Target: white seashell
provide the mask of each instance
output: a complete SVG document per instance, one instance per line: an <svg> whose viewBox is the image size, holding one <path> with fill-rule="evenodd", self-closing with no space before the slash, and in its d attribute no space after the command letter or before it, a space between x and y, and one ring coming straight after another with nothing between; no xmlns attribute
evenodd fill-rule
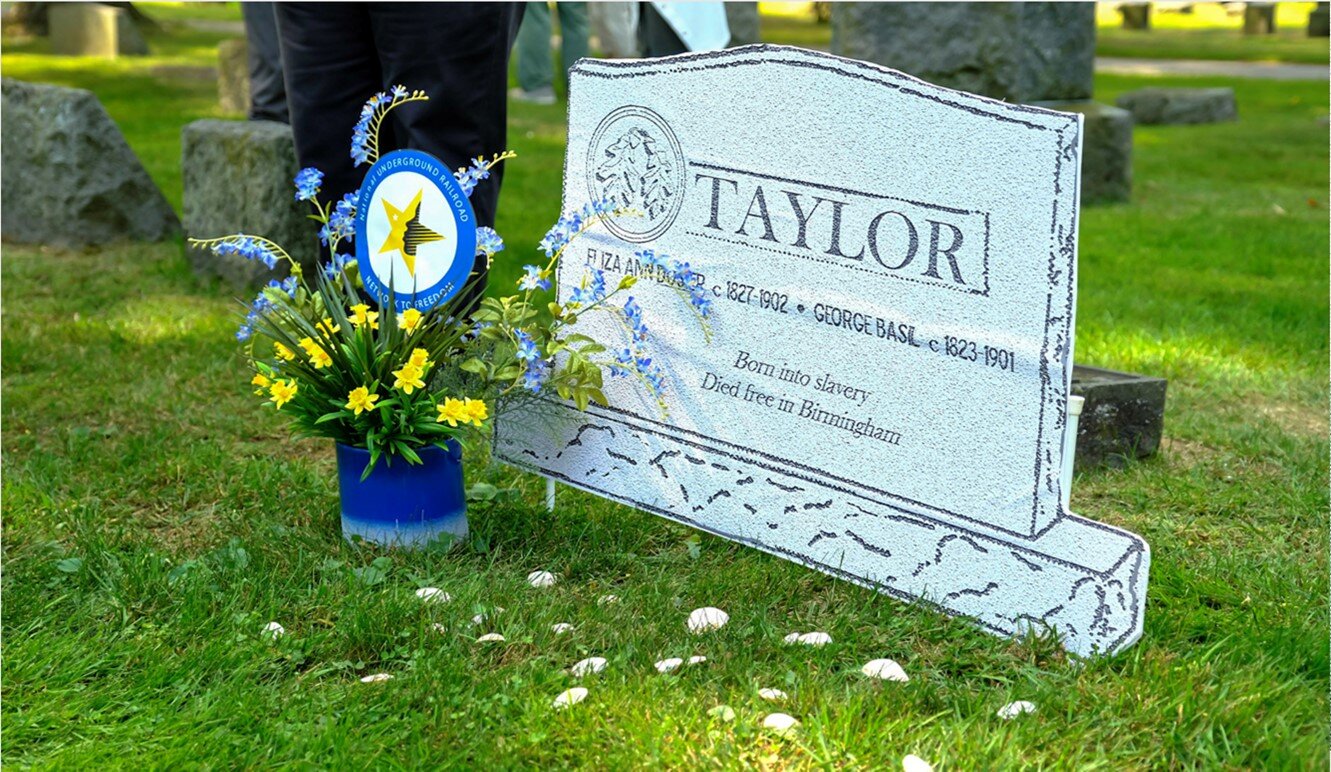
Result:
<svg viewBox="0 0 1331 772"><path fill-rule="evenodd" d="M819 647L826 645L832 642L831 636L824 632L809 632L797 637L796 642L805 645Z"/></svg>
<svg viewBox="0 0 1331 772"><path fill-rule="evenodd" d="M573 631L574 626L568 623L557 623L551 626L551 630L554 634L558 635Z"/></svg>
<svg viewBox="0 0 1331 772"><path fill-rule="evenodd" d="M905 756L902 760L902 764L903 772L933 772L933 767L928 762L913 754Z"/></svg>
<svg viewBox="0 0 1331 772"><path fill-rule="evenodd" d="M527 577L527 581L532 587L539 588L545 588L550 587L556 584L558 580L558 576L548 571L538 570L530 573Z"/></svg>
<svg viewBox="0 0 1331 772"><path fill-rule="evenodd" d="M426 587L418 589L415 593L422 601L433 603L446 603L451 602L452 598L450 594L434 587Z"/></svg>
<svg viewBox="0 0 1331 772"><path fill-rule="evenodd" d="M588 694L588 690L583 687L573 687L559 694L554 700L552 704L555 709L563 709L576 704L584 700Z"/></svg>
<svg viewBox="0 0 1331 772"><path fill-rule="evenodd" d="M691 632L696 634L723 627L729 620L729 615L720 609L712 607L704 607L695 610L690 614L686 624Z"/></svg>
<svg viewBox="0 0 1331 772"><path fill-rule="evenodd" d="M783 690L768 688L763 688L758 690L758 696L765 700L775 702L783 701L788 699L788 695Z"/></svg>
<svg viewBox="0 0 1331 772"><path fill-rule="evenodd" d="M671 673L680 667L684 661L680 658L669 658L655 663L655 667L657 671L663 674Z"/></svg>
<svg viewBox="0 0 1331 772"><path fill-rule="evenodd" d="M773 713L766 716L763 720L763 727L783 736L791 733L799 726L799 722L793 717L783 713Z"/></svg>
<svg viewBox="0 0 1331 772"><path fill-rule="evenodd" d="M471 620L472 624L477 626L485 624L490 619L494 616L504 613L505 609L502 607L497 607L491 612L474 615Z"/></svg>
<svg viewBox="0 0 1331 772"><path fill-rule="evenodd" d="M703 663L707 661L707 657L699 655L690 657L687 662L688 665L694 665Z"/></svg>
<svg viewBox="0 0 1331 772"><path fill-rule="evenodd" d="M574 664L570 669L571 674L577 677L582 677L587 675L602 672L607 666L607 659L600 657L591 657L582 660Z"/></svg>
<svg viewBox="0 0 1331 772"><path fill-rule="evenodd" d="M720 705L708 710L708 715L719 719L723 721L729 722L734 720L736 716L735 712L729 705Z"/></svg>
<svg viewBox="0 0 1331 772"><path fill-rule="evenodd" d="M286 630L282 625L275 621L271 621L265 625L262 632L273 640L275 641L281 636L286 634Z"/></svg>
<svg viewBox="0 0 1331 772"><path fill-rule="evenodd" d="M890 659L875 659L865 664L862 668L862 673L868 677L897 682L906 682L910 679L898 663Z"/></svg>
<svg viewBox="0 0 1331 772"><path fill-rule="evenodd" d="M798 642L802 634L798 632L792 632L783 638L783 642L787 644L793 644Z"/></svg>
<svg viewBox="0 0 1331 772"><path fill-rule="evenodd" d="M503 635L495 633L488 633L481 636L476 639L476 643L499 642L505 642L505 638Z"/></svg>
<svg viewBox="0 0 1331 772"><path fill-rule="evenodd" d="M616 603L619 601L619 596L612 594L608 594L600 597L597 602L598 605L608 605Z"/></svg>
<svg viewBox="0 0 1331 772"><path fill-rule="evenodd" d="M386 673L377 673L375 674L365 676L358 680L363 683L373 683L387 681L393 679L393 675Z"/></svg>
<svg viewBox="0 0 1331 772"><path fill-rule="evenodd" d="M1028 701L1016 701L1005 705L997 711L997 716L1002 719L1007 720L1011 720L1022 714L1035 712L1036 705Z"/></svg>

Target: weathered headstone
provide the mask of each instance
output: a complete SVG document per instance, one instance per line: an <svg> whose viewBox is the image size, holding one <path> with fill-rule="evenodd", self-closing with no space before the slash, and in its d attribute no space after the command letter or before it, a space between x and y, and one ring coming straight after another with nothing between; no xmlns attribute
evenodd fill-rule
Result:
<svg viewBox="0 0 1331 772"><path fill-rule="evenodd" d="M1116 101L1118 107L1128 110L1136 123L1149 125L1160 124L1197 124L1236 120L1237 108L1233 89L1225 87L1207 88L1172 88L1150 87L1121 94Z"/></svg>
<svg viewBox="0 0 1331 772"><path fill-rule="evenodd" d="M1307 33L1309 37L1326 37L1331 36L1331 2L1318 2L1310 14L1307 26Z"/></svg>
<svg viewBox="0 0 1331 772"><path fill-rule="evenodd" d="M761 42L760 21L760 16L757 2L726 2L725 6L728 25L731 33L730 45L735 46L751 44Z"/></svg>
<svg viewBox="0 0 1331 772"><path fill-rule="evenodd" d="M187 125L182 132L183 216L187 236L207 239L239 232L265 237L285 247L302 265L312 268L318 261L318 240L304 204L295 201L292 179L298 169L291 127L277 122L202 120ZM219 257L204 249L189 248L189 258L197 273L218 276L237 286L253 286L265 282L273 275L262 265L237 256Z"/></svg>
<svg viewBox="0 0 1331 772"><path fill-rule="evenodd" d="M248 115L250 108L250 79L248 57L248 46L245 38L223 40L218 46L218 82L219 104L223 114Z"/></svg>
<svg viewBox="0 0 1331 772"><path fill-rule="evenodd" d="M1093 89L1095 28L1093 3L1013 2L895 3L850 2L832 4L832 52L894 68L936 84L1013 102L1090 99Z"/></svg>
<svg viewBox="0 0 1331 772"><path fill-rule="evenodd" d="M179 219L96 97L90 91L4 79L0 117L2 121L3 189L3 237L7 242L77 246L114 242L122 239L158 241L179 233Z"/></svg>
<svg viewBox="0 0 1331 772"><path fill-rule="evenodd" d="M1126 2L1119 5L1118 10L1121 16L1123 28L1131 30L1150 30L1150 2Z"/></svg>
<svg viewBox="0 0 1331 772"><path fill-rule="evenodd" d="M52 53L57 55L113 58L126 55L147 55L148 46L129 13L124 9L93 3L54 3L49 10L49 33Z"/></svg>
<svg viewBox="0 0 1331 772"><path fill-rule="evenodd" d="M1103 124L1089 129L1087 134L1113 143L1120 137L1119 116L1090 101L1094 79L1095 11L1094 3L1014 2L898 3L850 2L833 4L832 52L891 67L933 83L1011 102L1036 103L1059 102L1058 109L1073 110ZM1125 152L1087 154L1084 160L1083 197L1087 203L1128 200L1131 184L1130 150Z"/></svg>
<svg viewBox="0 0 1331 772"><path fill-rule="evenodd" d="M1274 34L1276 30L1275 22L1276 2L1250 2L1245 4L1243 14L1243 34L1248 35L1257 35Z"/></svg>
<svg viewBox="0 0 1331 772"><path fill-rule="evenodd" d="M1075 463L1078 470L1106 465L1121 466L1128 460L1144 458L1154 454L1159 447L1162 436L1167 383L1165 379L1090 367L1075 366L1070 390L1085 400L1078 424Z"/></svg>
<svg viewBox="0 0 1331 772"><path fill-rule="evenodd" d="M1072 362L1081 117L1000 102L935 86L886 68L794 48L755 46L719 52L631 62L581 61L572 71L564 208L572 211L614 189L641 192L644 215L592 230L561 266L558 298L565 303L586 270L603 270L611 287L625 274L639 277L631 292L653 332L651 355L668 370L667 417L630 379L611 379L605 389L611 406L581 412L553 398L502 410L495 428L498 457L578 487L903 598L921 599L1003 635L1054 626L1075 653L1117 651L1140 636L1150 549L1138 536L1067 513L1061 503L1061 464ZM690 263L714 302L713 339L705 344L690 310L634 253L646 247ZM581 317L587 333L612 344L626 337L620 320L595 313ZM647 155L623 158L624 136Z"/></svg>
<svg viewBox="0 0 1331 772"><path fill-rule="evenodd" d="M1128 201L1131 193L1132 176L1133 118L1127 110L1090 100L1039 102L1038 106L1062 112L1074 112L1083 115L1084 129L1082 160L1081 199L1083 204L1103 204Z"/></svg>

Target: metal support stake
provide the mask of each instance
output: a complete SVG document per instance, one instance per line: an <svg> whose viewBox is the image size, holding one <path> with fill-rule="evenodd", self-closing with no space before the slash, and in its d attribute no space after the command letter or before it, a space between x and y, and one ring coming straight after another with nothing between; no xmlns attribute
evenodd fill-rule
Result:
<svg viewBox="0 0 1331 772"><path fill-rule="evenodd" d="M545 502L547 511L552 512L554 511L555 503L555 480L548 478L546 480L546 485Z"/></svg>
<svg viewBox="0 0 1331 772"><path fill-rule="evenodd" d="M1067 418L1063 443L1063 464L1061 472L1062 506L1064 511L1069 511L1070 494L1073 478L1077 436L1080 415L1084 405L1084 397L1070 395L1068 399Z"/></svg>

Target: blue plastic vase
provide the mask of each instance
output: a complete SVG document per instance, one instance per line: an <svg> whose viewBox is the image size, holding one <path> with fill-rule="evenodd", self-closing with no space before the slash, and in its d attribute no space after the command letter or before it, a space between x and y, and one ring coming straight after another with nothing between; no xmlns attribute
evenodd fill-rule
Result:
<svg viewBox="0 0 1331 772"><path fill-rule="evenodd" d="M414 465L399 457L393 457L391 466L383 455L364 482L361 477L369 460L369 451L338 443L336 447L340 490L343 536L351 542L355 536L379 545L412 548L426 546L442 538L459 542L468 534L461 447L450 439L447 450L434 445L416 450L424 464Z"/></svg>

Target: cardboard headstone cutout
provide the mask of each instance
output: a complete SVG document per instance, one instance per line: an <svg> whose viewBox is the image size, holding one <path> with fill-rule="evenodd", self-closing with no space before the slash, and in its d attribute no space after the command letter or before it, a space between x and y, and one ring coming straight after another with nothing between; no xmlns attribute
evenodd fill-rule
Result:
<svg viewBox="0 0 1331 772"><path fill-rule="evenodd" d="M719 52L640 61L582 61L572 70L564 210L607 195L646 213L583 236L558 275L562 302L588 267L605 271L611 287L624 274L640 276L633 293L653 331L655 359L669 370L666 417L633 381L613 378L605 390L612 406L580 411L553 399L499 416L494 447L499 457L560 481L905 599L921 599L1003 635L1054 627L1074 653L1115 652L1140 637L1150 549L1133 534L1071 515L1061 507L1060 473L1073 344L1081 118L940 88L882 67L789 47L753 46ZM713 341L705 345L689 309L633 257L643 247L690 262L714 300ZM584 318L599 341L625 336L608 314Z"/></svg>

